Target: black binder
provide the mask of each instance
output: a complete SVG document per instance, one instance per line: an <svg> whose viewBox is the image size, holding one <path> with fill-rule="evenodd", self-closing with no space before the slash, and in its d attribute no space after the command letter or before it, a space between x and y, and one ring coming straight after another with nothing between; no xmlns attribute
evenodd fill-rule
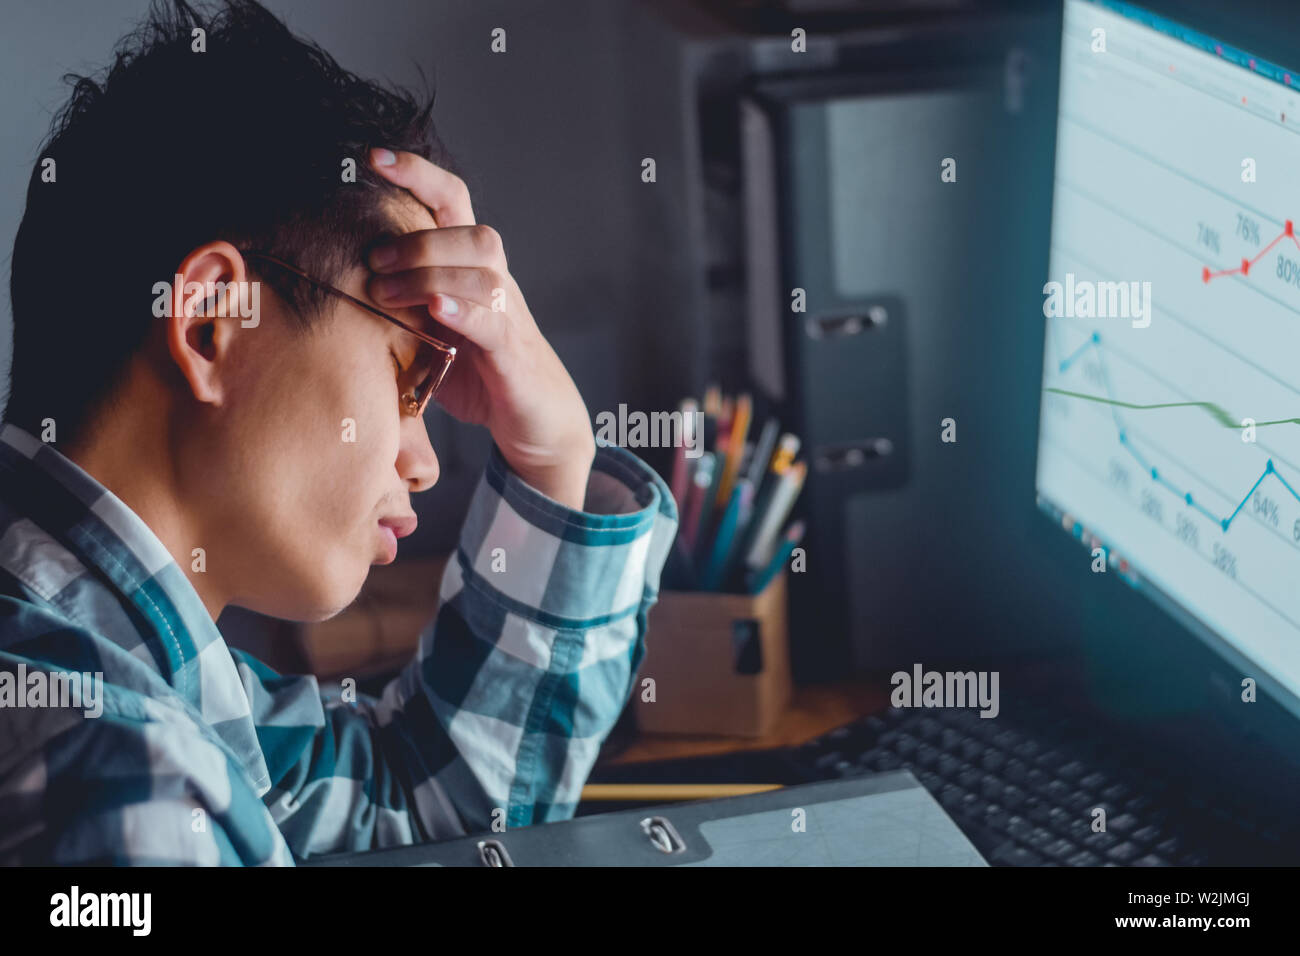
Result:
<svg viewBox="0 0 1300 956"><path fill-rule="evenodd" d="M310 858L301 865L350 866L987 866L983 858L924 787L906 769L862 777L806 784L745 796L667 805L581 817L571 820L404 847Z"/></svg>

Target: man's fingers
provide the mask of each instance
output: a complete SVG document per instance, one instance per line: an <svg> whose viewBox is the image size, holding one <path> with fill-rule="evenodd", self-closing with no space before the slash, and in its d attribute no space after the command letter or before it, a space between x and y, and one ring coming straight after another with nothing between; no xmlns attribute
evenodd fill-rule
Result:
<svg viewBox="0 0 1300 956"><path fill-rule="evenodd" d="M458 333L464 339L480 347L487 353L499 353L507 337L506 317L504 313L494 312L474 302L459 299L440 292L429 305L429 311L437 320Z"/></svg>
<svg viewBox="0 0 1300 956"><path fill-rule="evenodd" d="M369 266L374 272L389 273L418 268L435 263L445 266L478 266L485 265L504 270L507 266L501 237L491 226L476 225L419 230L407 233L380 244L369 255Z"/></svg>
<svg viewBox="0 0 1300 956"><path fill-rule="evenodd" d="M405 307L427 304L436 293L443 292L455 297L477 302L491 309L495 304L500 311L508 311L512 304L508 298L513 290L513 285L504 274L488 267L425 266L389 274L372 276L369 282L369 292L382 306Z"/></svg>
<svg viewBox="0 0 1300 956"><path fill-rule="evenodd" d="M381 306L392 308L427 306L432 316L458 332L485 349L491 350L499 346L509 319L509 298L514 288L500 273L484 268L438 266L418 268L392 274L372 276L368 284L368 292ZM438 307L444 303L435 296L449 299L459 307L458 312L444 312ZM499 303L499 310L493 308L493 303Z"/></svg>
<svg viewBox="0 0 1300 956"><path fill-rule="evenodd" d="M379 148L370 150L370 160L373 168L391 182L404 188L431 211L439 227L475 225L475 220L467 186L460 178L414 153Z"/></svg>

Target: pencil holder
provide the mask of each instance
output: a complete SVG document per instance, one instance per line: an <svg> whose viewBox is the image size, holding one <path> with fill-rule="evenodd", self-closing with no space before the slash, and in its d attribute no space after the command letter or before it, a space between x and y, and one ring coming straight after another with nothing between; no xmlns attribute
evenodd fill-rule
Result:
<svg viewBox="0 0 1300 956"><path fill-rule="evenodd" d="M704 735L761 736L767 733L789 706L792 690L787 627L787 574L782 570L759 595L704 592L663 591L649 613L645 655L634 694L638 728L644 732ZM654 679L654 701L645 700L645 678Z"/></svg>

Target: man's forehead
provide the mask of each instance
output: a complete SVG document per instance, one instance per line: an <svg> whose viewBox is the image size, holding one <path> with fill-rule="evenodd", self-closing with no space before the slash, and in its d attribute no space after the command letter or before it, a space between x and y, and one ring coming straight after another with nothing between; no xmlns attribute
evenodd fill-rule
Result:
<svg viewBox="0 0 1300 956"><path fill-rule="evenodd" d="M436 228L434 217L428 208L403 190L401 195L393 197L385 203L384 211L391 224L391 232L397 235L428 229ZM440 330L425 307L383 307L372 298L367 287L368 281L373 275L368 266L363 264L350 272L346 285L354 287L357 295L364 300L413 326L435 334Z"/></svg>

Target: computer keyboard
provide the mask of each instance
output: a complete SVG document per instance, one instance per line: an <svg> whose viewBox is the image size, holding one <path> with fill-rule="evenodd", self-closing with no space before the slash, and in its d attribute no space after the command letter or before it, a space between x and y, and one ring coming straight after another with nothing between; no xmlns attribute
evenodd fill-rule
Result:
<svg viewBox="0 0 1300 956"><path fill-rule="evenodd" d="M1210 796L1205 783L1154 772L1142 753L1124 745L1101 748L1095 741L1113 738L1042 707L1020 707L1016 715L984 720L974 709L891 709L838 728L799 747L597 768L590 782L739 782L791 784L907 768L933 794L990 864L1096 866L1294 865L1300 861L1300 833L1289 817L1262 811L1256 802L1231 804L1221 796ZM1105 831L1093 832L1094 808L1106 810Z"/></svg>

